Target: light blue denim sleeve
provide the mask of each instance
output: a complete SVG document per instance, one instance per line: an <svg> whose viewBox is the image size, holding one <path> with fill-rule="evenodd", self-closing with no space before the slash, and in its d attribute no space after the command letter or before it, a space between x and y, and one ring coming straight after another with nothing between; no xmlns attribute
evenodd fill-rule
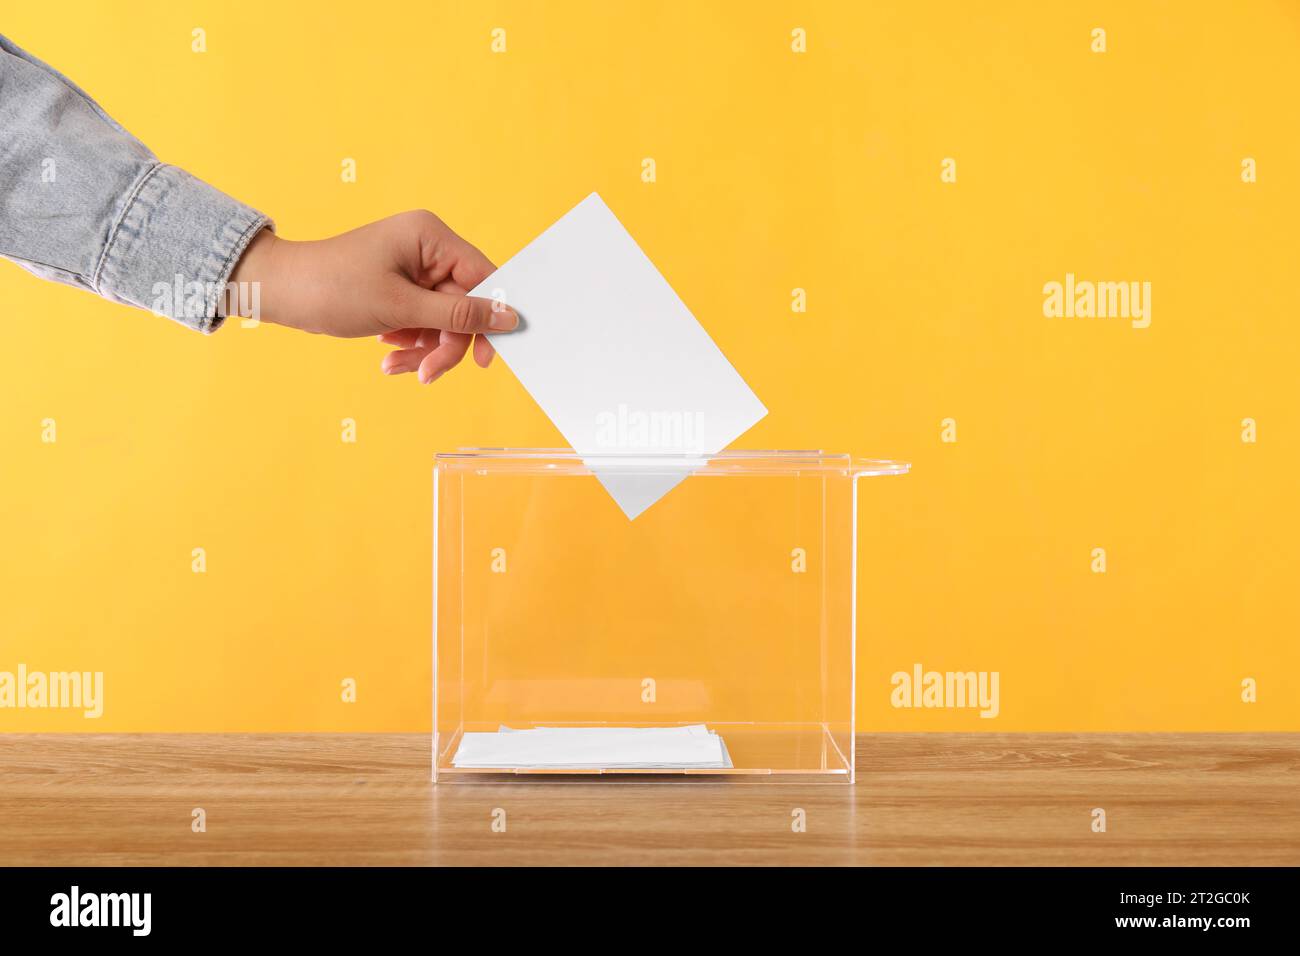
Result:
<svg viewBox="0 0 1300 956"><path fill-rule="evenodd" d="M268 218L176 167L164 164L70 80L0 36L0 254L38 275L83 288L115 301L147 309L208 333L220 326L217 301L248 242L263 228L272 226Z"/></svg>

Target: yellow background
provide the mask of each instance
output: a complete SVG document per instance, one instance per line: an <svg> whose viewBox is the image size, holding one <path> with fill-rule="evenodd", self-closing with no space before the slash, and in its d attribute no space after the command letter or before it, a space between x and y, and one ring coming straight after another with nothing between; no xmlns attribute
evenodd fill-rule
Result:
<svg viewBox="0 0 1300 956"><path fill-rule="evenodd" d="M771 410L740 447L814 447L913 461L912 476L863 485L875 497L863 524L859 729L1299 730L1297 424L1300 419L1298 288L1300 13L1295 3L955 3L263 2L144 2L6 6L4 32L69 75L159 155L270 214L287 238L322 237L407 208L428 207L501 262L593 189L602 194ZM3 730L417 730L429 727L430 462L434 452L462 445L555 445L560 437L505 367L460 369L431 388L379 375L380 345L232 326L209 338L67 287L41 282L7 264L0 268L3 494L0 498L0 669L104 670L106 714L0 709ZM937 670L999 670L1002 714L890 708L889 675L918 663ZM1083 279L1151 281L1153 324L1044 318L1042 285L1070 272ZM342 678L358 680L358 703L340 702ZM792 28L807 29L808 53L791 53ZM207 549L208 573L191 573L192 548ZM1242 418L1258 420L1258 443L1241 442ZM341 419L357 420L357 444L340 441ZM1107 53L1090 52L1092 28L1107 30ZM956 159L958 182L940 182L942 158ZM1107 549L1108 573L1091 573L1094 547ZM507 53L490 52L492 28L506 29ZM341 182L342 158L356 158L358 182ZM807 289L807 314L791 313L794 287ZM1258 160L1258 183L1240 181L1246 156ZM941 443L941 420L956 419L958 442ZM41 443L42 419L57 420L58 442ZM1245 677L1258 681L1258 703L1240 701ZM657 183L641 182L642 158L656 159ZM191 52L193 28L207 30L207 53Z"/></svg>

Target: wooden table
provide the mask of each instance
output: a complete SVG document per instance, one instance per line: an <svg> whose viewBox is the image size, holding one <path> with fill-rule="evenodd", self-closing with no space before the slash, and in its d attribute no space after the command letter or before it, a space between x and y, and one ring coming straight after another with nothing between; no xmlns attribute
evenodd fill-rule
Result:
<svg viewBox="0 0 1300 956"><path fill-rule="evenodd" d="M597 779L584 782L430 783L428 735L0 735L0 864L121 865L389 864L1003 864L1300 865L1300 734L1211 735L938 734L872 735L858 738L858 785L720 782L708 777L642 783ZM1106 832L1093 832L1094 807L1106 810ZM206 813L206 832L192 832L195 807ZM806 814L806 833L791 828L799 808Z"/></svg>

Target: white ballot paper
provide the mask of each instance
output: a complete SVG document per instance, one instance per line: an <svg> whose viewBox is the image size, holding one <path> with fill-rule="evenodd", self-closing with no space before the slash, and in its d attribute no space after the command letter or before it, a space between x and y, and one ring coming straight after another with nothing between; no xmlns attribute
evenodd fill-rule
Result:
<svg viewBox="0 0 1300 956"><path fill-rule="evenodd" d="M603 727L541 727L524 730L502 727L496 732L468 732L463 735L452 764L458 768L511 770L520 769L730 769L732 763L721 738L702 724L673 727L635 728Z"/></svg>
<svg viewBox="0 0 1300 956"><path fill-rule="evenodd" d="M504 302L521 314L519 330L491 337L497 351L631 520L765 416L766 409L596 192L591 194L470 293ZM695 462L646 457L667 454L696 456ZM627 456L596 461L591 456Z"/></svg>

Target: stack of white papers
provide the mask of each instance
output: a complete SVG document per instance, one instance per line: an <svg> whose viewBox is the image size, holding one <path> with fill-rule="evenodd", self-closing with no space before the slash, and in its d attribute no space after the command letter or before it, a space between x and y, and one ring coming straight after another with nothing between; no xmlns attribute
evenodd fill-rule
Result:
<svg viewBox="0 0 1300 956"><path fill-rule="evenodd" d="M561 728L541 727L525 730L502 727L496 732L470 732L464 734L453 760L454 767L477 769L574 769L731 769L732 763L721 738L702 724L687 726L643 728Z"/></svg>

